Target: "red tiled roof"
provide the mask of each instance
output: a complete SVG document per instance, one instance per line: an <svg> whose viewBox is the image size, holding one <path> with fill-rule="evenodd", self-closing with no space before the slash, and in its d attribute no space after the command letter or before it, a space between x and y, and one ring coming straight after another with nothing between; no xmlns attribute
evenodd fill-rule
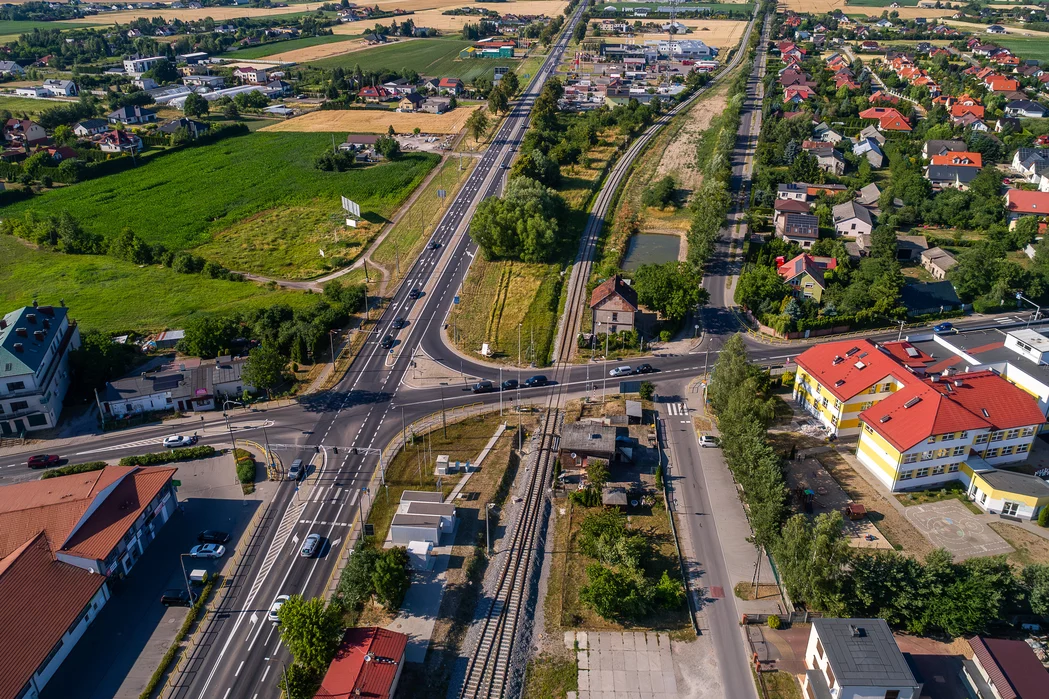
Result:
<svg viewBox="0 0 1049 699"><path fill-rule="evenodd" d="M593 290L589 307L593 308L606 299L616 294L620 296L632 307L636 310L638 305L637 296L637 292L629 285L624 282L621 276L615 275L601 283Z"/></svg>
<svg viewBox="0 0 1049 699"><path fill-rule="evenodd" d="M823 286L825 270L835 269L837 265L836 259L832 257L816 257L803 253L786 262L778 268L777 272L784 280L788 282L803 273L808 273L813 280Z"/></svg>
<svg viewBox="0 0 1049 699"><path fill-rule="evenodd" d="M105 582L104 576L55 560L44 534L40 533L27 540L0 561L0 655L3 659L3 670L0 674L0 697L15 697L50 652Z"/></svg>
<svg viewBox="0 0 1049 699"><path fill-rule="evenodd" d="M969 644L984 670L988 673L995 690L1004 699L1033 699L1046 697L1046 672L1032 650L1024 641L986 638L977 636L969 640Z"/></svg>
<svg viewBox="0 0 1049 699"><path fill-rule="evenodd" d="M931 162L932 165L944 165L982 168L982 154L974 152L952 152L942 155L932 155Z"/></svg>
<svg viewBox="0 0 1049 699"><path fill-rule="evenodd" d="M1006 207L1008 211L1017 213L1038 214L1042 215L1049 214L1049 192L1030 191L1015 189L1009 189L1006 193Z"/></svg>
<svg viewBox="0 0 1049 699"><path fill-rule="evenodd" d="M408 640L406 635L376 627L348 628L341 645L330 665L314 699L345 699L351 697L368 697L378 699L388 699L391 695Z"/></svg>
<svg viewBox="0 0 1049 699"><path fill-rule="evenodd" d="M810 205L808 203L799 201L792 199L777 199L774 204L774 211L779 212L809 213L810 209Z"/></svg>
<svg viewBox="0 0 1049 699"><path fill-rule="evenodd" d="M1000 430L1040 424L1045 420L1033 397L992 371L955 374L937 382L931 379L914 383L886 398L860 414L860 420L867 424L900 451L909 449L931 435L984 428Z"/></svg>
<svg viewBox="0 0 1049 699"><path fill-rule="evenodd" d="M900 363L909 368L915 369L926 367L935 361L933 357L906 341L890 342L883 343L879 346Z"/></svg>
<svg viewBox="0 0 1049 699"><path fill-rule="evenodd" d="M859 394L890 376L905 384L919 380L867 338L820 344L810 348L796 358L797 364L842 402Z"/></svg>

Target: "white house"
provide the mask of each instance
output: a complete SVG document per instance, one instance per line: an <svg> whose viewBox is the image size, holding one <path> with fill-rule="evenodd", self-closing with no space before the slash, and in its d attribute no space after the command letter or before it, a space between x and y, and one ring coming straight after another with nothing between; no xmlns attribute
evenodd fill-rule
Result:
<svg viewBox="0 0 1049 699"><path fill-rule="evenodd" d="M837 697L841 699L877 698L919 699L922 686L914 676L884 619L855 619L821 618L813 620L805 656L806 670L802 684L803 694L808 697Z"/></svg>
<svg viewBox="0 0 1049 699"><path fill-rule="evenodd" d="M832 210L832 215L836 233L840 235L853 236L870 233L875 225L870 211L853 200L834 206Z"/></svg>
<svg viewBox="0 0 1049 699"><path fill-rule="evenodd" d="M43 87L51 96L62 97L70 97L77 96L79 92L78 88L74 82L70 80L54 79L44 80Z"/></svg>
<svg viewBox="0 0 1049 699"><path fill-rule="evenodd" d="M455 525L455 507L450 503L444 503L441 492L405 490L402 494L398 510L393 517L390 528L390 539L396 545L406 545L413 541L421 541L439 545L441 533L452 533Z"/></svg>
<svg viewBox="0 0 1049 699"><path fill-rule="evenodd" d="M123 66L125 74L136 75L147 72L159 63L168 60L164 57L160 56L144 57L136 54L123 59Z"/></svg>
<svg viewBox="0 0 1049 699"><path fill-rule="evenodd" d="M15 88L15 95L19 97L28 98L41 98L51 96L50 92L41 86L31 86L27 87L21 87Z"/></svg>
<svg viewBox="0 0 1049 699"><path fill-rule="evenodd" d="M103 119L90 119L79 122L73 128L74 135L81 137L87 137L103 133L108 129L108 122Z"/></svg>
<svg viewBox="0 0 1049 699"><path fill-rule="evenodd" d="M98 406L103 419L123 418L129 415L176 410L180 412L212 410L226 397L240 397L245 388L253 389L242 380L242 371L248 360L224 356L213 360L185 359L175 364L164 365L153 372L144 372L138 375L108 382L98 396Z"/></svg>

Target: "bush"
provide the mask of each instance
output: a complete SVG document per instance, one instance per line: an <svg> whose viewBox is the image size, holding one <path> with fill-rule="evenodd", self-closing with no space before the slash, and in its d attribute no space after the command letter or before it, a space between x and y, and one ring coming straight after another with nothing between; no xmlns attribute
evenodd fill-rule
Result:
<svg viewBox="0 0 1049 699"><path fill-rule="evenodd" d="M122 458L118 464L122 466L130 466L137 465L148 466L213 457L218 451L212 446L197 446L187 448L178 448L163 452L156 452Z"/></svg>
<svg viewBox="0 0 1049 699"><path fill-rule="evenodd" d="M95 461L86 463L69 465L48 470L41 475L41 479L45 479L74 474L101 470L109 465L104 461Z"/></svg>
<svg viewBox="0 0 1049 699"><path fill-rule="evenodd" d="M778 615L770 615L767 620L767 625L769 629L776 630L780 629L782 625L782 621Z"/></svg>
<svg viewBox="0 0 1049 699"><path fill-rule="evenodd" d="M591 487L588 487L584 489L575 491L570 494L570 498L574 503L584 507L597 507L601 505L601 497L600 492Z"/></svg>
<svg viewBox="0 0 1049 699"><path fill-rule="evenodd" d="M665 343L670 341L672 337L670 331L666 330L662 330L659 335L660 341Z"/></svg>
<svg viewBox="0 0 1049 699"><path fill-rule="evenodd" d="M640 397L644 400L651 401L655 394L655 387L653 383L649 381L645 381L640 384L639 392Z"/></svg>
<svg viewBox="0 0 1049 699"><path fill-rule="evenodd" d="M249 455L249 458L237 460L236 470L238 479L241 484L254 484L256 468L256 462Z"/></svg>
<svg viewBox="0 0 1049 699"><path fill-rule="evenodd" d="M1049 506L1045 506L1047 507L1043 507L1038 516L1038 522L1039 526L1044 527L1049 527Z"/></svg>

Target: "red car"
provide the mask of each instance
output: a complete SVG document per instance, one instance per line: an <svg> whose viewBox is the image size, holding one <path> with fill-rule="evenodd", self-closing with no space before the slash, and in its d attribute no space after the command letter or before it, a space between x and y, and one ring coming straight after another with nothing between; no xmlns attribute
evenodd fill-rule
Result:
<svg viewBox="0 0 1049 699"><path fill-rule="evenodd" d="M28 466L31 468L46 468L56 466L60 463L60 457L57 455L52 455L42 454L29 457L28 462Z"/></svg>

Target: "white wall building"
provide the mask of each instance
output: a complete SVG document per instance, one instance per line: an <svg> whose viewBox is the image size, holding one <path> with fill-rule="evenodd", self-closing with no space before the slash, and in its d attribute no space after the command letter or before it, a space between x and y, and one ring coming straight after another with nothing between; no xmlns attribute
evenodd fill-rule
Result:
<svg viewBox="0 0 1049 699"><path fill-rule="evenodd" d="M905 658L899 649L886 622L881 619L851 619L824 618L813 620L805 656L806 670L803 681L803 694L814 699L830 697L837 699L919 699L922 685L917 682Z"/></svg>

